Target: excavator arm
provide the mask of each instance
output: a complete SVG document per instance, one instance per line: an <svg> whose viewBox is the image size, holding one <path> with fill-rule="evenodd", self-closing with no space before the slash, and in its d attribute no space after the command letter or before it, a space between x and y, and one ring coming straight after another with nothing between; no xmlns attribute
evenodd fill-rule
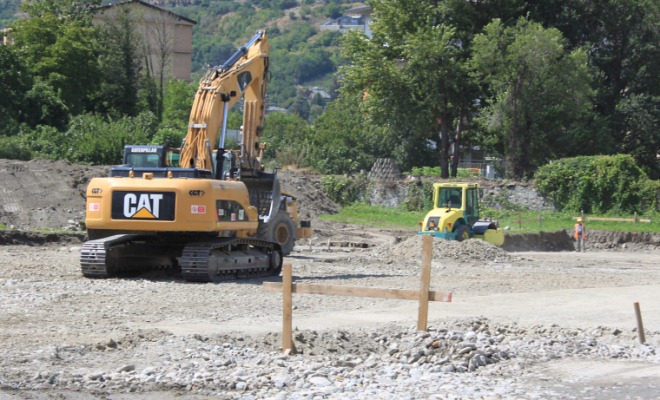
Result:
<svg viewBox="0 0 660 400"><path fill-rule="evenodd" d="M222 65L211 68L200 82L192 107L187 134L182 145L180 162L182 167L188 167L213 171L215 177L222 179L215 169L212 156L214 150L217 149L218 167L221 168L224 152L227 116L230 109L243 97L244 101L242 136L240 155L240 166L243 176L256 176L262 169L261 163L264 148L260 141L265 112L266 79L268 67L269 44L264 31L259 31L251 40Z"/></svg>

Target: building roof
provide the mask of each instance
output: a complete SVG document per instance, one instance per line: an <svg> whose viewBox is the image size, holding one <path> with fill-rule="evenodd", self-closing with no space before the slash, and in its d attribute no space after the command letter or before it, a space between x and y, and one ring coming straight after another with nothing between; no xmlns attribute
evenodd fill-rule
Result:
<svg viewBox="0 0 660 400"><path fill-rule="evenodd" d="M372 10L370 6L357 6L352 8L345 11L345 14L362 15L367 15L371 14Z"/></svg>
<svg viewBox="0 0 660 400"><path fill-rule="evenodd" d="M133 4L138 4L158 11L169 15L175 18L193 25L197 25L197 22L193 20L180 15L170 11L151 4L141 0L126 0L124 1L120 1L116 3L111 3L107 5L99 7L101 9L108 9L114 7L118 5Z"/></svg>

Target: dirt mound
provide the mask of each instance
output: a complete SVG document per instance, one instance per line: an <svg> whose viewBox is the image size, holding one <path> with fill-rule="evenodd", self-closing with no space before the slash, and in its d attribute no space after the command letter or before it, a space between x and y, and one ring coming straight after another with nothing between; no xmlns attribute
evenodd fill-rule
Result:
<svg viewBox="0 0 660 400"><path fill-rule="evenodd" d="M461 242L450 240L445 240L434 238L433 243L433 259L449 259L461 262L488 261L493 262L509 262L515 258L506 251L498 247L480 239L472 239ZM421 260L422 254L422 236L417 235L401 241L389 247L383 255L388 258L393 260L398 259Z"/></svg>
<svg viewBox="0 0 660 400"><path fill-rule="evenodd" d="M21 161L0 159L0 184L2 188L0 195L0 222L6 226L24 230L49 228L54 229L67 229L76 228L84 219L86 186L90 179L96 176L106 176L108 167L95 167L71 164L61 161L54 161L37 159L27 162Z"/></svg>
<svg viewBox="0 0 660 400"><path fill-rule="evenodd" d="M502 248L508 251L570 251L574 250L574 244L573 240L567 232L564 230L556 232L542 232L533 234L507 235Z"/></svg>
<svg viewBox="0 0 660 400"><path fill-rule="evenodd" d="M296 197L298 201L301 219L314 219L322 214L335 214L340 210L340 206L333 202L325 192L323 192L321 182L321 175L310 173L287 170L282 170L277 173L280 180L282 190Z"/></svg>

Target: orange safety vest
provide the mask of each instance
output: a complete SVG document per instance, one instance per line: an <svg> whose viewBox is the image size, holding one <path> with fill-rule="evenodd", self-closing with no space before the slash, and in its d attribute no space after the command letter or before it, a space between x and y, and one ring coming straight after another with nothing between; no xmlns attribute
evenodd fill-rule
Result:
<svg viewBox="0 0 660 400"><path fill-rule="evenodd" d="M582 239L586 239L586 230L583 224L579 223L575 224L575 225L573 238L578 239L578 238L581 233Z"/></svg>

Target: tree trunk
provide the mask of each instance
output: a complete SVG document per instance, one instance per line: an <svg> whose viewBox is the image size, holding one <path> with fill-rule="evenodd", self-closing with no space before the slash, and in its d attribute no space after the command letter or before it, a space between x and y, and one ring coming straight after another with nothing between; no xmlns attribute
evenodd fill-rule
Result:
<svg viewBox="0 0 660 400"><path fill-rule="evenodd" d="M456 178L457 174L457 171L459 163L460 152L461 136L463 128L463 110L461 109L458 114L457 124L454 139L454 149L451 162L451 176Z"/></svg>
<svg viewBox="0 0 660 400"><path fill-rule="evenodd" d="M448 132L449 128L447 113L443 113L442 117L438 118L440 119L441 144L440 155L441 178L445 179L449 178L449 145L450 145Z"/></svg>
<svg viewBox="0 0 660 400"><path fill-rule="evenodd" d="M511 105L510 110L511 125L509 129L508 148L506 176L516 179L520 179L524 173L523 160L525 156L523 146L524 135L525 135L521 113L523 108L519 105L522 100L522 94L523 78L519 77L515 83L509 100Z"/></svg>

